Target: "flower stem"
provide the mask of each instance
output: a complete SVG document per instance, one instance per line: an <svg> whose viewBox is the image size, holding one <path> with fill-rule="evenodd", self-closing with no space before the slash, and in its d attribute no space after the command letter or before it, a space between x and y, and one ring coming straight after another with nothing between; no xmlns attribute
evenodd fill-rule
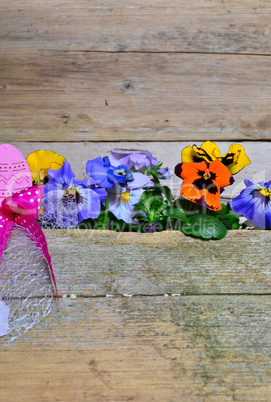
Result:
<svg viewBox="0 0 271 402"><path fill-rule="evenodd" d="M108 216L109 206L109 196L107 196L105 204L105 208L103 220L103 224L102 229L104 230L106 228Z"/></svg>

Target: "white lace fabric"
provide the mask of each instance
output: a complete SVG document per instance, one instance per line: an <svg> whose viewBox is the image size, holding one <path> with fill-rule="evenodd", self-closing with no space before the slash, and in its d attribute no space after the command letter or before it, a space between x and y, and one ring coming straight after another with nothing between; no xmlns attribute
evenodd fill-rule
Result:
<svg viewBox="0 0 271 402"><path fill-rule="evenodd" d="M15 224L12 230L4 251L0 260L0 298L10 309L9 322L8 331L6 335L0 338L2 340L12 341L30 329L51 312L51 303L53 299L54 290L47 262L43 255L32 240L28 237L23 228Z"/></svg>
<svg viewBox="0 0 271 402"><path fill-rule="evenodd" d="M76 194L67 196L60 199L57 198L53 195L52 197L49 192L49 194L43 198L42 209L46 204L46 213L38 216L37 221L42 228L43 229L69 229L78 227L78 220L77 216L78 212L78 204L76 200Z"/></svg>

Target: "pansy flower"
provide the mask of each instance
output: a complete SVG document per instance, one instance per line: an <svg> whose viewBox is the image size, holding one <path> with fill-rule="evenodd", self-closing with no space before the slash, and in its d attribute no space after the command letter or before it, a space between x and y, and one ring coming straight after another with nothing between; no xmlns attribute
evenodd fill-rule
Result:
<svg viewBox="0 0 271 402"><path fill-rule="evenodd" d="M238 144L232 144L229 148L229 152L221 156L219 147L214 143L210 141L206 141L199 148L195 145L184 148L182 152L182 162L202 162L200 161L210 162L218 159L227 167L232 175L237 173L246 166L251 163L247 155L243 146Z"/></svg>
<svg viewBox="0 0 271 402"><path fill-rule="evenodd" d="M127 223L132 223L134 215L138 212L134 210L134 205L139 202L142 194L144 192L143 187L150 186L154 185L152 181L150 181L149 177L140 173L134 173L134 181L128 182L127 186L123 187L120 185L116 185L114 188L108 189L109 210L117 217L115 218L121 219Z"/></svg>
<svg viewBox="0 0 271 402"><path fill-rule="evenodd" d="M156 169L156 171L158 175L158 179L162 179L166 180L172 178L172 176L168 167L162 168L163 167Z"/></svg>
<svg viewBox="0 0 271 402"><path fill-rule="evenodd" d="M140 171L138 170L154 167L158 165L158 163L157 159L153 156L151 152L147 151L121 151L113 150L110 152L112 156L111 161L111 163L115 166L121 164L126 165L129 169L133 168L136 171Z"/></svg>
<svg viewBox="0 0 271 402"><path fill-rule="evenodd" d="M101 208L101 198L102 194L98 192L105 189L94 190L90 187L88 181L81 181L77 180L68 162L64 161L63 163L63 167L57 170L48 170L48 174L49 180L46 186L44 186L44 198L45 214L57 222L61 222L69 228L69 221L77 224L86 219L90 218L94 219L99 216Z"/></svg>
<svg viewBox="0 0 271 402"><path fill-rule="evenodd" d="M103 158L99 157L94 159L87 162L86 168L86 172L89 178L92 178L94 183L99 186L105 188L114 188L115 184L126 185L128 181L132 181L133 177L132 173L128 167L124 165L120 165L115 167L111 164L108 157Z"/></svg>
<svg viewBox="0 0 271 402"><path fill-rule="evenodd" d="M244 182L246 187L234 200L229 203L233 211L238 214L244 216L255 225L263 229L271 229L271 181L265 182L267 183L262 182L254 184L250 181L247 178Z"/></svg>
<svg viewBox="0 0 271 402"><path fill-rule="evenodd" d="M66 159L58 153L52 151L44 150L40 150L33 152L28 156L26 160L31 171L32 179L34 184L44 184L48 181L47 173L48 169L56 170L63 166L63 163Z"/></svg>
<svg viewBox="0 0 271 402"><path fill-rule="evenodd" d="M168 167L163 168L161 167L162 163L159 163L156 157L153 156L151 152L147 151L122 151L112 150L110 160L112 165L116 166L120 163L125 165L134 172L138 172L146 174L145 171L149 175L153 174L159 179L167 179L172 178Z"/></svg>
<svg viewBox="0 0 271 402"><path fill-rule="evenodd" d="M175 174L183 179L183 181L180 192L181 196L199 205L203 205L212 210L221 210L220 199L220 195L221 189L233 183L234 180L228 169L218 160L216 160L209 163L204 162L194 163L180 163L175 168Z"/></svg>

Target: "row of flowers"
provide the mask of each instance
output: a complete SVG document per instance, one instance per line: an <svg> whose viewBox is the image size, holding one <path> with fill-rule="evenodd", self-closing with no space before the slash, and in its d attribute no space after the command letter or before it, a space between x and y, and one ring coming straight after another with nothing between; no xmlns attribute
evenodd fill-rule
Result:
<svg viewBox="0 0 271 402"><path fill-rule="evenodd" d="M181 162L175 168L175 173L182 181L179 198L174 198L169 187L160 183L171 177L169 169L164 167L150 152L127 152L112 150L110 156L100 157L87 161L84 180L77 180L69 163L63 156L51 151L35 151L26 158L32 174L33 184L44 184L43 205L38 220L43 228L86 228L145 231L149 232L170 229L179 229L188 234L205 238L223 238L228 229L236 229L241 227L239 216L244 216L254 225L263 229L271 229L271 182L254 184L245 179L246 188L233 200L226 205L220 203L220 195L226 187L234 182L233 176L250 163L244 148L238 144L231 145L227 154L221 154L218 146L209 140L198 147L194 145L183 148Z"/></svg>

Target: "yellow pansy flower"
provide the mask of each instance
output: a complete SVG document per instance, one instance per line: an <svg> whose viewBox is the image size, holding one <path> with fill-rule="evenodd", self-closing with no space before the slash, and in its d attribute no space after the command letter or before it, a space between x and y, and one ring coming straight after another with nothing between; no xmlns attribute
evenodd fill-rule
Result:
<svg viewBox="0 0 271 402"><path fill-rule="evenodd" d="M39 150L34 152L33 152L28 156L26 160L29 166L31 172L32 178L34 184L45 184L47 176L47 170L50 169L56 170L62 167L63 163L66 159L62 156L56 152L45 150Z"/></svg>
<svg viewBox="0 0 271 402"><path fill-rule="evenodd" d="M214 143L210 141L206 141L199 148L195 145L185 147L182 152L182 162L200 162L204 161L209 162L213 161L217 159L221 161L229 170L232 175L237 173L246 166L251 163L247 155L243 146L238 144L232 144L229 148L228 154L221 155L219 147Z"/></svg>

